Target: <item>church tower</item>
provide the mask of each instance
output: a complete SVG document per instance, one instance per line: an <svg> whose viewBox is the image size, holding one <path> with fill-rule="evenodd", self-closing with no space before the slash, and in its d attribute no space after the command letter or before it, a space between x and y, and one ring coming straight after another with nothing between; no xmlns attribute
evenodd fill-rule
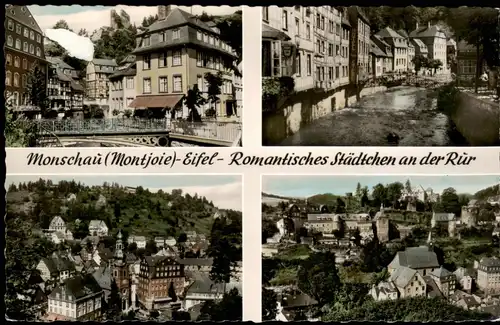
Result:
<svg viewBox="0 0 500 325"><path fill-rule="evenodd" d="M378 240L382 243L390 241L389 240L389 220L388 216L386 216L384 212L384 207L382 203L381 205L379 213L378 211L375 217L376 223L377 236Z"/></svg>
<svg viewBox="0 0 500 325"><path fill-rule="evenodd" d="M116 282L119 291L122 298L122 310L128 310L129 306L130 292L130 283L129 272L123 251L124 249L121 230L118 233L115 248L113 263L113 277Z"/></svg>

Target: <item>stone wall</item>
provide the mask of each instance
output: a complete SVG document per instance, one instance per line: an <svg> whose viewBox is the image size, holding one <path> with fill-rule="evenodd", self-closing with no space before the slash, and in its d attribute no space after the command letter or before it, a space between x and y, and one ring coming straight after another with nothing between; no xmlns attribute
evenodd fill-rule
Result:
<svg viewBox="0 0 500 325"><path fill-rule="evenodd" d="M459 102L457 107L451 118L457 129L471 146L490 146L500 144L500 104L478 98L473 94L465 93L461 92L459 96Z"/></svg>
<svg viewBox="0 0 500 325"><path fill-rule="evenodd" d="M348 96L347 89L341 89L334 92L330 92L323 94L314 93L313 91L298 93L290 98L279 112L271 113L265 113L262 118L262 133L263 145L277 145L286 138L292 135L300 130L300 128L318 119L335 111L356 103L356 96ZM362 97L386 90L388 88L383 87L376 87L366 88L361 91L360 96Z"/></svg>

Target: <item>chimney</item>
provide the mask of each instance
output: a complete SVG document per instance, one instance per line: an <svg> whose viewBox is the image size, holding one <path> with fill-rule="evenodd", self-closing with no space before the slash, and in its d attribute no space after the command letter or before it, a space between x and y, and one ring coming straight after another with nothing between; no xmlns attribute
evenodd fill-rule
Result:
<svg viewBox="0 0 500 325"><path fill-rule="evenodd" d="M161 5L159 6L158 7L158 19L160 20L164 20L168 16L171 11L171 7L170 5L164 6L165 5Z"/></svg>

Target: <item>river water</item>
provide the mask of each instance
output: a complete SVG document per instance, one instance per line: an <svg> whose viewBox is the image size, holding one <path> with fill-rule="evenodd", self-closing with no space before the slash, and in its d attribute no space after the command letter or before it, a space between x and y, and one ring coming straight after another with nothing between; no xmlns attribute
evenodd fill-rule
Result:
<svg viewBox="0 0 500 325"><path fill-rule="evenodd" d="M399 138L398 146L456 146L463 145L459 139L450 132L452 128L448 117L436 110L437 100L436 92L422 88L408 87L396 87L385 91L364 97L354 106L336 111L317 120L302 128L295 134L283 141L280 145L285 146L390 146L387 138L390 133L398 134Z"/></svg>

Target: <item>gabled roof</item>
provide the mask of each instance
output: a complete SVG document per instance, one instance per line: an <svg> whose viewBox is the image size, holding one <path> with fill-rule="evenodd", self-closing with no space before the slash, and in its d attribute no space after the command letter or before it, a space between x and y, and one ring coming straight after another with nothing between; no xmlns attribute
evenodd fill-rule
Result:
<svg viewBox="0 0 500 325"><path fill-rule="evenodd" d="M45 264L49 270L50 274L51 273L66 271L71 271L75 270L75 266L73 262L67 258L60 255L61 254L54 253L51 257L42 259Z"/></svg>
<svg viewBox="0 0 500 325"><path fill-rule="evenodd" d="M59 216L55 216L51 221L49 228L54 227L58 223L62 223L64 225L65 223L63 219Z"/></svg>
<svg viewBox="0 0 500 325"><path fill-rule="evenodd" d="M383 38L402 38L403 36L389 27L386 27L375 34L378 36L379 36Z"/></svg>
<svg viewBox="0 0 500 325"><path fill-rule="evenodd" d="M397 32L397 33L406 38L410 37L409 36L408 33L404 30L403 29L399 29Z"/></svg>
<svg viewBox="0 0 500 325"><path fill-rule="evenodd" d="M10 5L5 5L5 9L6 11L5 15L10 18L31 28L39 33L43 35L43 32L39 26L37 22L29 10L27 6L22 6L12 5L8 4Z"/></svg>
<svg viewBox="0 0 500 325"><path fill-rule="evenodd" d="M149 33L161 30L168 29L185 25L190 25L204 30L213 34L218 34L208 24L202 21L193 15L189 13L178 8L174 8L168 15L164 20L158 20L149 26L146 31L141 34Z"/></svg>
<svg viewBox="0 0 500 325"><path fill-rule="evenodd" d="M412 247L408 248L404 251L397 252L397 253L393 261L388 265L392 268L397 268L401 266L404 266L415 269L432 268L437 268L440 266L438 262L436 253L432 251L426 246L419 247Z"/></svg>
<svg viewBox="0 0 500 325"><path fill-rule="evenodd" d="M50 62L51 64L55 65L60 68L63 69L75 70L75 69L65 62L59 57L46 57L46 60ZM73 193L69 195L75 195Z"/></svg>
<svg viewBox="0 0 500 325"><path fill-rule="evenodd" d="M387 57L387 54L378 47L373 40L370 41L371 49L371 50L374 56L379 57Z"/></svg>
<svg viewBox="0 0 500 325"><path fill-rule="evenodd" d="M440 27L436 25L431 25L433 26L423 26L416 29L411 32L409 36L412 38L418 38L437 37L442 37L446 38L446 34L444 32Z"/></svg>
<svg viewBox="0 0 500 325"><path fill-rule="evenodd" d="M408 267L402 266L396 269L391 275L389 279L391 281L398 287L401 288L406 288L408 285L412 280L417 272L417 271Z"/></svg>
<svg viewBox="0 0 500 325"><path fill-rule="evenodd" d="M100 59L94 58L92 61L95 65L110 66L116 67L117 65L116 61L113 59Z"/></svg>
<svg viewBox="0 0 500 325"><path fill-rule="evenodd" d="M51 292L50 297L55 299L57 293L61 294L64 293L72 297L76 300L84 297L102 292L102 289L99 284L91 274L86 274L84 275L78 275L69 279L65 280L63 284L58 286Z"/></svg>
<svg viewBox="0 0 500 325"><path fill-rule="evenodd" d="M453 274L454 273L452 273L443 267L442 266L439 268L434 270L431 274L432 275L438 278L444 278Z"/></svg>
<svg viewBox="0 0 500 325"><path fill-rule="evenodd" d="M107 226L103 220L91 220L89 224L89 228L107 228Z"/></svg>

